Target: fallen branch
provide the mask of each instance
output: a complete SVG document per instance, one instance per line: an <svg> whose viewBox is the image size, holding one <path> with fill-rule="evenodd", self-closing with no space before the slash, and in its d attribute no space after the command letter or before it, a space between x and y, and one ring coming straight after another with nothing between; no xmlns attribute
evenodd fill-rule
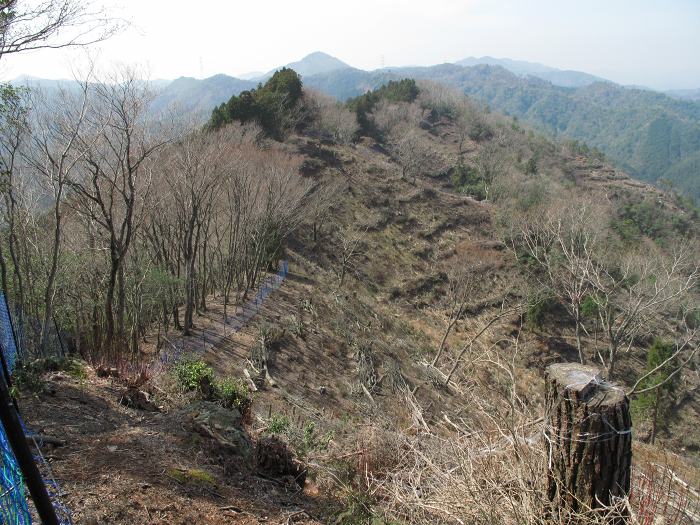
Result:
<svg viewBox="0 0 700 525"><path fill-rule="evenodd" d="M61 447L66 445L66 441L61 439L49 436L37 434L25 437L30 445L35 445L38 447L40 443L50 444L57 447Z"/></svg>

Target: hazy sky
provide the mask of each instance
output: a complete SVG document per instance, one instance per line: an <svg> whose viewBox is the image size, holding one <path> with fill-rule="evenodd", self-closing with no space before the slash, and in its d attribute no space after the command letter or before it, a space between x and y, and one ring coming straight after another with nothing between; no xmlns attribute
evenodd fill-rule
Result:
<svg viewBox="0 0 700 525"><path fill-rule="evenodd" d="M581 70L625 84L636 84L663 89L700 87L700 0L401 0L263 0L247 1L199 0L193 3L174 0L111 0L119 13L133 24L127 31L101 45L100 60L147 64L152 78L204 77L219 73L235 75L251 71L266 71L317 50L325 51L358 68L373 69L383 66L424 65L454 61L469 56L487 55L539 62L559 68ZM6 79L26 74L48 78L70 77L70 65L80 53L50 50L3 59L0 75Z"/></svg>

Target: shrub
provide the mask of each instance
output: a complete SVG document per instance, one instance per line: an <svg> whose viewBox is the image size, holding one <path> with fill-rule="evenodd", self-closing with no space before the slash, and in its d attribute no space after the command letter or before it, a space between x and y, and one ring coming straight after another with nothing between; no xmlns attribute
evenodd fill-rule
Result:
<svg viewBox="0 0 700 525"><path fill-rule="evenodd" d="M296 447L298 454L303 457L310 451L315 450L326 450L334 436L334 432L330 431L322 435L321 436L316 427L316 423L312 421L308 421L304 426L300 443Z"/></svg>
<svg viewBox="0 0 700 525"><path fill-rule="evenodd" d="M478 200L482 200L486 198L486 187L484 182L476 169L467 167L462 164L453 167L451 180L456 191L469 195Z"/></svg>
<svg viewBox="0 0 700 525"><path fill-rule="evenodd" d="M611 226L620 236L623 241L631 243L638 241L641 234L645 235L658 242L663 241L674 235L686 235L691 229L692 221L686 217L669 212L661 203L646 199L637 202L629 200L620 207L616 217L612 222Z"/></svg>
<svg viewBox="0 0 700 525"><path fill-rule="evenodd" d="M201 359L191 358L180 361L175 368L175 373L179 384L183 390L190 391L195 391L206 394L210 392L213 384L213 369Z"/></svg>
<svg viewBox="0 0 700 525"><path fill-rule="evenodd" d="M652 426L650 439L653 445L658 429L666 424L672 412L674 393L678 385L679 378L674 373L678 366L673 357L676 349L675 344L655 338L647 354L647 366L643 373L648 375L640 384L641 389L652 389L637 396L632 402L633 415L641 419L650 419Z"/></svg>
<svg viewBox="0 0 700 525"><path fill-rule="evenodd" d="M44 389L45 383L40 372L39 372L30 365L23 365L16 369L13 375L13 390L11 393L14 397L18 397L16 389L28 391L34 393L41 393Z"/></svg>
<svg viewBox="0 0 700 525"><path fill-rule="evenodd" d="M475 112L473 112L471 116L471 122L468 131L468 135L471 140L479 142L491 139L493 136L493 131L483 117Z"/></svg>
<svg viewBox="0 0 700 525"><path fill-rule="evenodd" d="M290 421L288 417L284 415L279 415L275 414L269 419L267 427L267 432L271 434L286 434L290 427Z"/></svg>
<svg viewBox="0 0 700 525"><path fill-rule="evenodd" d="M515 205L517 209L524 212L532 209L545 202L547 195L547 187L540 181L530 181L524 184L519 184L514 188L515 192L514 196L515 200Z"/></svg>
<svg viewBox="0 0 700 525"><path fill-rule="evenodd" d="M697 308L685 313L684 318L685 322L690 329L695 329L700 328L700 309Z"/></svg>
<svg viewBox="0 0 700 525"><path fill-rule="evenodd" d="M538 298L530 303L526 311L526 321L529 326L539 329L542 329L548 319L558 312L559 304L554 298L545 296Z"/></svg>
<svg viewBox="0 0 700 525"><path fill-rule="evenodd" d="M600 309L600 300L595 297L591 295L587 295L581 303L581 313L583 317L591 319L597 317Z"/></svg>
<svg viewBox="0 0 700 525"><path fill-rule="evenodd" d="M538 168L536 159L532 156L526 163L524 168L525 174L532 175L536 175L538 172Z"/></svg>
<svg viewBox="0 0 700 525"><path fill-rule="evenodd" d="M76 379L82 380L87 378L85 363L78 359L71 357L54 357L41 358L25 364L21 364L16 370L13 375L16 388L25 389L32 392L39 392L43 389L44 383L42 377L43 374L49 372L64 372Z"/></svg>
<svg viewBox="0 0 700 525"><path fill-rule="evenodd" d="M305 326L303 320L297 315L293 314L286 319L287 330L297 337L304 338L305 334Z"/></svg>
<svg viewBox="0 0 700 525"><path fill-rule="evenodd" d="M224 408L236 408L244 415L250 408L252 401L248 387L245 383L238 379L227 378L220 382L216 385L217 397Z"/></svg>
<svg viewBox="0 0 700 525"><path fill-rule="evenodd" d="M334 523L341 525L360 525L376 523L373 518L372 505L372 501L367 493L353 490L348 493L345 499L344 509L338 513Z"/></svg>

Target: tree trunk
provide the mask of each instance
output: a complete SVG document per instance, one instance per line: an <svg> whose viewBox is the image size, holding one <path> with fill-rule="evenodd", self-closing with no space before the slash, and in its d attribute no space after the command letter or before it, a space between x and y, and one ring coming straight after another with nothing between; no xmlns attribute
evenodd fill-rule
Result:
<svg viewBox="0 0 700 525"><path fill-rule="evenodd" d="M200 307L203 312L207 312L206 299L208 292L208 282L210 278L208 274L207 258L208 238L209 237L205 236L204 241L202 245L201 256L201 263L202 267L201 271L202 279Z"/></svg>
<svg viewBox="0 0 700 525"><path fill-rule="evenodd" d="M61 229L62 225L61 202L63 190L63 180L59 174L58 182L59 186L55 197L54 212L54 218L55 222L51 258L51 264L47 278L47 282L44 295L44 318L42 323L42 327L40 343L40 353L45 356L47 355L50 324L53 317L54 299L54 285L58 268L58 262L61 243Z"/></svg>
<svg viewBox="0 0 700 525"><path fill-rule="evenodd" d="M184 322L183 335L190 335L193 327L193 317L196 298L195 281L195 262L193 258L187 262L186 276L185 307Z"/></svg>
<svg viewBox="0 0 700 525"><path fill-rule="evenodd" d="M0 241L0 284L2 292L7 300L9 300L9 287L7 277L7 265L4 254L2 250L2 244Z"/></svg>
<svg viewBox="0 0 700 525"><path fill-rule="evenodd" d="M114 306L114 298L118 269L118 262L113 257L111 261L111 266L107 288L104 304L105 306L105 320L106 324L105 343L108 360L116 357L114 352L115 348L115 326L113 304Z"/></svg>
<svg viewBox="0 0 700 525"><path fill-rule="evenodd" d="M604 514L630 491L631 447L631 419L629 411L629 401L623 390L603 380L599 368L573 363L549 365L545 375L545 439L548 462L547 483L548 514L556 523L580 523L575 514L594 511ZM616 508L617 517L611 519L611 523L626 523L622 508Z"/></svg>
<svg viewBox="0 0 700 525"><path fill-rule="evenodd" d="M612 336L608 336L611 338L608 348L609 356L608 355L607 375L608 379L612 378L615 370L616 359L617 355L617 344Z"/></svg>
<svg viewBox="0 0 700 525"><path fill-rule="evenodd" d="M586 363L582 348L581 333L581 319L580 306L576 304L575 311L575 333L577 350L579 355L579 360L582 365Z"/></svg>
<svg viewBox="0 0 700 525"><path fill-rule="evenodd" d="M658 390L654 392L654 401L652 417L652 424L650 440L650 444L653 445L655 444L656 434L657 434L658 416L658 411L659 407L660 397Z"/></svg>
<svg viewBox="0 0 700 525"><path fill-rule="evenodd" d="M127 346L126 323L125 319L126 305L126 297L125 282L123 258L120 257L119 269L117 279L117 338L118 352L120 353L125 350Z"/></svg>
<svg viewBox="0 0 700 525"><path fill-rule="evenodd" d="M440 344L437 352L431 364L435 366L441 356L446 344L447 339L451 331L456 324L458 320L461 315L461 309L457 315L452 318L447 328L444 333Z"/></svg>
<svg viewBox="0 0 700 525"><path fill-rule="evenodd" d="M172 313L174 326L176 330L182 330L182 327L179 318L179 308L176 304L174 307L173 305Z"/></svg>
<svg viewBox="0 0 700 525"><path fill-rule="evenodd" d="M341 273L339 283L339 288L342 288L343 286L346 274L346 265L343 263L341 267Z"/></svg>

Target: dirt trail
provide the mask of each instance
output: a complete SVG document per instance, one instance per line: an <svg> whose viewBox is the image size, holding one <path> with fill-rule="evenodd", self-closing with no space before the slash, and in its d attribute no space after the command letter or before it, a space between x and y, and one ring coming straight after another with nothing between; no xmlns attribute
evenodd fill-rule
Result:
<svg viewBox="0 0 700 525"><path fill-rule="evenodd" d="M205 440L185 429L180 411L174 408L153 413L130 409L118 404L125 387L110 379L99 379L90 372L87 379L77 380L62 374L53 374L48 384L53 394L21 399L24 415L39 432L65 441L66 446L44 449L64 494L63 500L72 511L77 524L106 524L110 523L163 524L285 523L289 515L307 509L312 516L317 504L301 492L258 476L244 467L226 472L212 455ZM200 469L212 475L213 483L181 483L170 474L178 470ZM295 523L320 523L300 513Z"/></svg>
<svg viewBox="0 0 700 525"><path fill-rule="evenodd" d="M48 376L48 393L21 398L21 407L26 420L39 433L65 441L66 446L45 448L45 454L64 493L63 500L72 512L76 524L226 524L281 523L314 524L323 522L312 519L326 505L298 489L260 476L245 466L225 471L211 451L209 442L187 428L182 408L178 407L178 400L164 398L156 400L164 405L160 412L147 412L124 407L119 403L126 388L121 380L99 378L88 368L88 378L79 380L59 372ZM217 375L240 375L257 333L257 319L253 319L236 333L223 321L223 305L212 300L207 311L196 319L194 336L170 338L170 343L180 351L199 353L214 366ZM290 294L283 289L269 296L257 316L266 319L279 319L284 313ZM211 475L213 482L180 482L172 472L200 469ZM159 370L160 375L167 372L166 365Z"/></svg>

